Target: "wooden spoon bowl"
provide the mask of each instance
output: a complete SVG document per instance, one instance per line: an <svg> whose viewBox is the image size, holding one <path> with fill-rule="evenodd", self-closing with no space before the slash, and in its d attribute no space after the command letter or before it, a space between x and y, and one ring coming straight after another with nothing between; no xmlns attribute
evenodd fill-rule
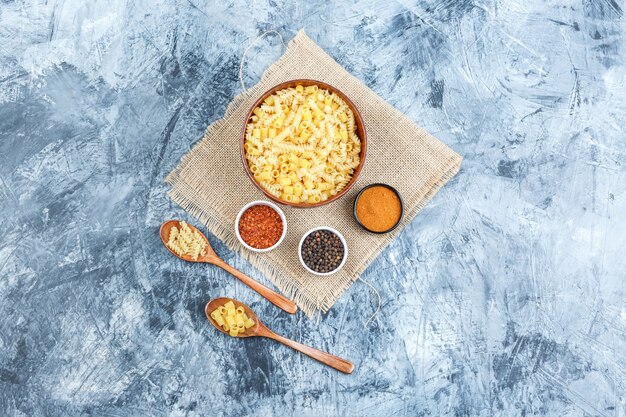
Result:
<svg viewBox="0 0 626 417"><path fill-rule="evenodd" d="M330 354L302 344L277 334L272 331L263 324L255 313L245 304L237 300L223 297L210 300L205 307L205 313L207 318L212 325L222 333L229 334L210 316L211 312L231 300L237 307L242 306L248 318L254 320L255 324L236 336L242 338L257 336L270 338L286 345L324 364L342 372L349 374L353 372L354 366L351 362Z"/></svg>
<svg viewBox="0 0 626 417"><path fill-rule="evenodd" d="M229 332L225 330L215 322L215 321L210 315L212 312L229 301L233 301L237 307L241 306L243 307L248 318L254 320L255 324L241 333L233 337L248 337L257 336L259 331L259 327L262 326L266 329L264 325L261 323L256 315L247 305L236 300L224 297L220 297L212 300L207 303L205 307L205 313L208 320L222 333L229 334Z"/></svg>
<svg viewBox="0 0 626 417"><path fill-rule="evenodd" d="M201 253L195 261L190 255L184 254L180 255L173 251L167 244L172 227L180 227L180 220L168 220L161 225L160 230L160 237L166 248L174 255L179 258L189 262L210 263L216 259L221 260L214 251L205 235L191 224L188 224L189 228L193 231L197 230L206 244L206 254L202 255Z"/></svg>

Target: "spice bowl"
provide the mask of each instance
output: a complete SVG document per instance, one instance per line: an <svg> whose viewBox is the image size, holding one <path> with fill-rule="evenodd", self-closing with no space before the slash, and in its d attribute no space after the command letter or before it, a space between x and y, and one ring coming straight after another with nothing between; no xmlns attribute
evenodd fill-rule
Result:
<svg viewBox="0 0 626 417"><path fill-rule="evenodd" d="M287 221L284 212L275 204L271 202L260 200L254 201L247 204L241 209L236 218L234 227L236 236L240 243L248 250L259 253L268 252L279 246L285 238L287 231ZM265 206L270 208L278 214L282 223L282 232L276 242L269 247L261 248L254 247L245 240L240 231L240 222L247 210L257 206Z"/></svg>
<svg viewBox="0 0 626 417"><path fill-rule="evenodd" d="M301 239L298 248L298 257L303 267L309 272L315 275L322 276L326 276L331 275L339 271L344 265L348 256L348 247L345 239L343 235L335 229L330 227L323 226L313 228L306 232ZM343 257L338 265L333 269L327 272L319 272L313 269L306 263L302 253L303 251L303 247L308 237L318 231L323 232L329 232L338 238L343 248Z"/></svg>
<svg viewBox="0 0 626 417"><path fill-rule="evenodd" d="M377 234L384 234L393 231L401 222L404 212L404 206L402 198L399 192L393 187L387 184L381 183L374 183L366 186L359 192L355 198L353 208L353 214L356 222L366 231Z"/></svg>

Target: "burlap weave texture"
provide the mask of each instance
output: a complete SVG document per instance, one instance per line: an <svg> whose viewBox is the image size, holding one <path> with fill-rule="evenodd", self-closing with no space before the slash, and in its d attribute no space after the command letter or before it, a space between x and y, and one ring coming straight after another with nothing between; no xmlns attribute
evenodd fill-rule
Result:
<svg viewBox="0 0 626 417"><path fill-rule="evenodd" d="M358 278L371 262L401 231L437 191L460 169L461 157L386 102L340 66L301 30L289 44L284 55L265 72L259 83L233 99L222 119L209 126L203 137L165 179L172 187L169 194L172 199L200 221L229 247L239 252L283 293L294 300L308 316L318 311L327 311L342 293ZM251 253L240 245L234 234L234 220L241 207L253 200L264 199L263 194L246 178L239 152L239 143L243 120L250 107L263 92L282 82L300 78L316 79L337 87L351 99L362 115L368 136L368 148L365 166L355 186L339 200L328 205L310 209L283 207L288 223L287 236L279 248L267 253ZM401 226L387 235L371 234L359 228L352 216L352 206L355 196L362 187L373 182L386 182L398 189L404 199L405 213ZM299 241L308 229L322 225L334 227L345 236L349 249L349 257L343 269L335 274L321 277L307 273L298 260L297 249Z"/></svg>

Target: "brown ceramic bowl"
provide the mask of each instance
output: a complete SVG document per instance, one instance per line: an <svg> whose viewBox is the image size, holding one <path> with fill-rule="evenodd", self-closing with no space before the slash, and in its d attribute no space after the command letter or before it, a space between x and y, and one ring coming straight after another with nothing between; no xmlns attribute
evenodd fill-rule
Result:
<svg viewBox="0 0 626 417"><path fill-rule="evenodd" d="M240 152L243 165L247 175L253 183L266 197L279 204L291 206L299 208L308 208L320 206L328 204L340 198L348 192L355 183L364 165L367 147L367 136L362 118L356 107L346 95L336 88L323 82L309 79L299 79L285 82L284 82L273 87L260 96L258 100L253 104L248 112L243 124L240 142ZM244 147L246 126L249 122L255 108L259 106L267 97L282 89L294 87L297 85L301 85L305 87L311 85L318 85L319 88L327 90L336 94L343 99L354 114L356 127L356 133L361 142L360 165L356 168L350 181L338 194L318 203L290 203L274 196L265 190L260 184L256 182L246 159Z"/></svg>

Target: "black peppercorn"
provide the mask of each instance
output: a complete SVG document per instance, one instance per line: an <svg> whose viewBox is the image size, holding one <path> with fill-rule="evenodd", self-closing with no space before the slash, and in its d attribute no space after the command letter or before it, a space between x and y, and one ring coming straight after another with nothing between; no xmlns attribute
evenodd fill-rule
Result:
<svg viewBox="0 0 626 417"><path fill-rule="evenodd" d="M339 237L334 233L327 230L319 230L308 235L303 242L301 252L302 258L305 264L312 270L316 272L323 273L331 272L338 268L344 257L344 247Z"/></svg>

